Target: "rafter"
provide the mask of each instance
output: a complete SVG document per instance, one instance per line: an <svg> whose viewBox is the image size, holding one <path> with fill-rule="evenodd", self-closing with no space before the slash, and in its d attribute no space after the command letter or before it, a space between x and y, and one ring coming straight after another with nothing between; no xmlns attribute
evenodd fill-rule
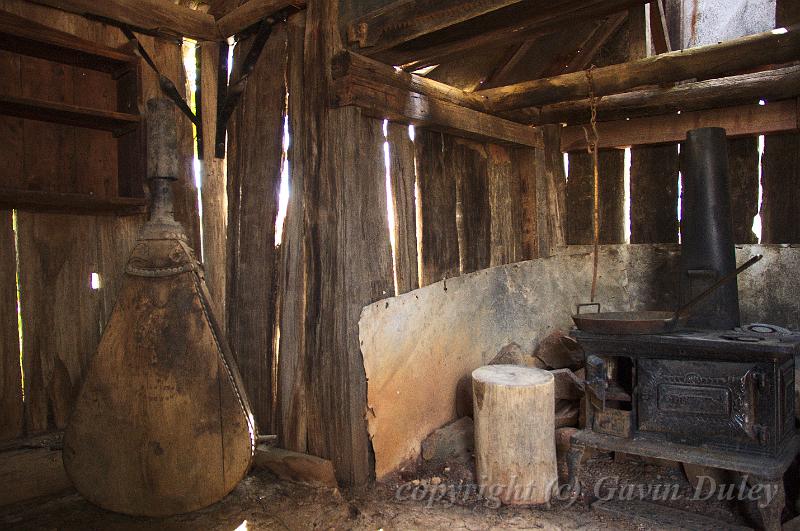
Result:
<svg viewBox="0 0 800 531"><path fill-rule="evenodd" d="M561 25L591 20L624 10L633 5L643 4L648 0L564 0L557 2L550 0L528 0L449 27L446 31L432 32L385 51L366 49L361 51L386 63L414 69L450 60L477 48L506 46L557 31Z"/></svg>
<svg viewBox="0 0 800 531"><path fill-rule="evenodd" d="M524 0L397 0L376 11L367 14L351 22L347 30L349 42L358 44L361 49L369 48L370 53L376 53L399 45L419 37L521 2Z"/></svg>
<svg viewBox="0 0 800 531"><path fill-rule="evenodd" d="M576 72L477 92L488 99L489 108L495 111L504 111L589 97L591 93L600 96L619 93L648 85L669 83L690 79L709 79L733 73L743 72L767 65L781 64L800 59L800 26L794 26L781 31L776 30L733 40L722 43L663 54L617 65L594 69L590 81L585 72Z"/></svg>

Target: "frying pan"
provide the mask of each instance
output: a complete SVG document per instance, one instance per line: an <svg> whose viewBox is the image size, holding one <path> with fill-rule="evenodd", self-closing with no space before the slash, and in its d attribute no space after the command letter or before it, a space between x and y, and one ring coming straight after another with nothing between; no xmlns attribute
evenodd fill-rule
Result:
<svg viewBox="0 0 800 531"><path fill-rule="evenodd" d="M721 286L736 277L740 273L762 259L764 255L756 255L733 271L721 278L711 286L676 311L643 311L621 312L601 312L599 303L578 304L577 313L571 317L579 330L602 334L637 335L667 333L673 331L685 322L694 307L699 303L704 300ZM599 312L591 314L580 314L580 308L588 306L596 306Z"/></svg>

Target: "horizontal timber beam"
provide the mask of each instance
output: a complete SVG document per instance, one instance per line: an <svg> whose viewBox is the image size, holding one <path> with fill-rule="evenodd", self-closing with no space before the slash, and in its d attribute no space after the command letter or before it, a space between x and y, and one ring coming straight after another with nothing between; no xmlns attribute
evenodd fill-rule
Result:
<svg viewBox="0 0 800 531"><path fill-rule="evenodd" d="M338 106L356 106L361 108L366 115L376 118L411 124L471 139L536 147L543 147L542 133L539 129L517 123L471 109L443 100L389 85L374 80L351 76L345 76L335 81L335 91L334 104Z"/></svg>
<svg viewBox="0 0 800 531"><path fill-rule="evenodd" d="M244 4L234 9L222 17L217 21L217 25L220 35L226 38L241 32L265 18L287 8L304 8L306 4L306 0L249 0Z"/></svg>
<svg viewBox="0 0 800 531"><path fill-rule="evenodd" d="M27 0L30 2L93 18L99 18L109 22L128 25L143 32L153 34L163 34L188 37L199 40L214 41L221 39L214 18L209 14L176 5L167 0Z"/></svg>
<svg viewBox="0 0 800 531"><path fill-rule="evenodd" d="M799 125L797 100L787 100L767 104L763 106L757 104L683 113L598 123L599 148L618 148L636 145L643 145L683 141L686 137L686 132L693 129L705 127L723 127L729 137L797 131ZM561 150L566 152L586 149L586 139L583 126L575 125L562 128Z"/></svg>
<svg viewBox="0 0 800 531"><path fill-rule="evenodd" d="M597 97L624 92L643 86L670 83L691 79L707 79L750 70L767 65L784 64L800 58L800 24L786 29L774 30L721 43L658 55L626 63L593 69L591 73L591 86L586 71L577 72L479 91L478 94L488 97L488 107L495 111L504 111L589 97L591 92Z"/></svg>
<svg viewBox="0 0 800 531"><path fill-rule="evenodd" d="M389 64L403 66L407 71L433 65L463 56L473 50L502 46L518 43L563 29L563 25L593 20L626 10L632 6L645 4L648 0L563 0L556 2L552 0L528 0L449 27L445 30L428 34L393 48L382 51L365 48L358 51Z"/></svg>
<svg viewBox="0 0 800 531"><path fill-rule="evenodd" d="M413 39L451 26L508 6L520 3L524 0L397 0L386 5L355 20L348 25L347 34L349 43L357 43L360 48L370 48L370 52L379 52L407 42Z"/></svg>
<svg viewBox="0 0 800 531"><path fill-rule="evenodd" d="M759 100L775 101L797 97L800 93L800 65L784 68L703 81L680 84L674 86L633 91L602 97L597 104L597 120L607 121L638 117L725 107L759 102ZM534 125L550 123L584 124L589 122L591 115L590 99L572 101L505 112L509 119Z"/></svg>
<svg viewBox="0 0 800 531"><path fill-rule="evenodd" d="M334 79L338 79L348 76L356 78L367 79L397 88L410 91L442 100L478 111L486 112L485 98L472 92L467 92L443 83L396 68L352 52L344 51L335 56L332 63L332 71Z"/></svg>

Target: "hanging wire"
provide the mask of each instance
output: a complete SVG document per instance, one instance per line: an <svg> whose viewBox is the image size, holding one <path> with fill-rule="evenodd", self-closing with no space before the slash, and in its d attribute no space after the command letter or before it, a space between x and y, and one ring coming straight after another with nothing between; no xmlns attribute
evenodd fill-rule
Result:
<svg viewBox="0 0 800 531"><path fill-rule="evenodd" d="M595 94L593 75L593 69L596 67L592 64L585 72L589 90L589 98L591 113L590 125L591 127L591 137L589 131L585 126L583 129L587 145L587 151L592 155L593 165L593 272L590 298L590 302L595 302L598 272L599 252L599 165L598 161L599 139L599 135L597 127L597 105L598 99Z"/></svg>

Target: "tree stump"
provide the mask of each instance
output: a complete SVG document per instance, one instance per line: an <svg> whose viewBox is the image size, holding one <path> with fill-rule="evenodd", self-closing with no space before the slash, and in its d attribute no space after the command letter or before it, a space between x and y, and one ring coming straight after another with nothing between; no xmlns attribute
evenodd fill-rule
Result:
<svg viewBox="0 0 800 531"><path fill-rule="evenodd" d="M557 471L554 432L554 377L546 370L507 365L494 365L479 368L472 372L473 391L476 469L479 484L485 496L498 499L506 505L549 505L551 493L557 481Z"/></svg>

